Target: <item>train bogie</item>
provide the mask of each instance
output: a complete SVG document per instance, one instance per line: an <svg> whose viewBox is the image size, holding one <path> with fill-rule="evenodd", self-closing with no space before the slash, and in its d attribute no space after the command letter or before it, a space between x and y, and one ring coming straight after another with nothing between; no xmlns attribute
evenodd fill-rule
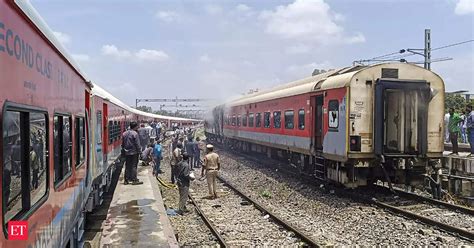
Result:
<svg viewBox="0 0 474 248"><path fill-rule="evenodd" d="M355 187L372 183L376 180L390 181L398 183L415 184L422 182L427 168L438 163L438 159L442 157L443 145L442 135L443 127L443 112L439 110L444 108L444 84L441 78L432 72L414 65L395 63L364 67L360 66L346 68L318 75L244 97L215 108L206 123L206 131L213 140L224 140L229 144L246 150L263 152L273 157L282 158L317 177L341 183L349 187ZM265 149L247 149L247 144L255 145Z"/></svg>

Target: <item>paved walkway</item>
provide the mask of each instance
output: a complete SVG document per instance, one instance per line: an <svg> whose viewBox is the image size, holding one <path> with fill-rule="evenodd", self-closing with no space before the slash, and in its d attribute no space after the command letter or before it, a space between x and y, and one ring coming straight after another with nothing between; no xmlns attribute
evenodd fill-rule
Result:
<svg viewBox="0 0 474 248"><path fill-rule="evenodd" d="M138 179L144 183L141 185L123 185L123 170L118 183L107 215L107 219L103 225L103 230L100 247L178 247L178 243L176 239L170 222L166 214L160 191L155 179L148 170L152 168L139 166Z"/></svg>

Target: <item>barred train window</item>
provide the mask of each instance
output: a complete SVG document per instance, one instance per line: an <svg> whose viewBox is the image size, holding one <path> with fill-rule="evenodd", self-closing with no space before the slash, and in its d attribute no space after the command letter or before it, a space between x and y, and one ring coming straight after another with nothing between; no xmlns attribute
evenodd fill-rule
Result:
<svg viewBox="0 0 474 248"><path fill-rule="evenodd" d="M305 113L304 109L300 109L298 113L298 127L300 130L304 130L305 128Z"/></svg>
<svg viewBox="0 0 474 248"><path fill-rule="evenodd" d="M242 119L242 124L245 128L247 125L247 115L245 114L243 114Z"/></svg>
<svg viewBox="0 0 474 248"><path fill-rule="evenodd" d="M232 119L232 126L236 126L236 116L233 116Z"/></svg>
<svg viewBox="0 0 474 248"><path fill-rule="evenodd" d="M330 130L336 130L337 132L339 121L338 123L339 111L339 104L338 100L330 100L328 104L328 119L329 117L328 125Z"/></svg>
<svg viewBox="0 0 474 248"><path fill-rule="evenodd" d="M274 129L275 128L281 128L281 112L279 111L275 111L273 114Z"/></svg>
<svg viewBox="0 0 474 248"><path fill-rule="evenodd" d="M261 113L257 113L255 118L256 120L255 119L256 125L256 127L261 127Z"/></svg>
<svg viewBox="0 0 474 248"><path fill-rule="evenodd" d="M55 115L54 118L54 156L54 170L55 174L54 181L56 185L63 180L70 173L72 169L72 155L71 147L72 149L71 134L71 117L59 115Z"/></svg>
<svg viewBox="0 0 474 248"><path fill-rule="evenodd" d="M75 135L76 139L75 140L75 153L76 167L82 165L85 159L85 125L84 118L82 117L79 117L75 118Z"/></svg>
<svg viewBox="0 0 474 248"><path fill-rule="evenodd" d="M253 113L249 113L249 117L248 124L249 127L253 127L254 125L254 115Z"/></svg>
<svg viewBox="0 0 474 248"><path fill-rule="evenodd" d="M3 206L7 206L4 210L4 224L11 220L21 219L21 214L25 213L40 203L45 197L47 193L48 183L48 140L47 117L46 113L34 112L30 112L27 110L18 110L20 111L7 110L3 117L3 176L2 180L3 186Z"/></svg>
<svg viewBox="0 0 474 248"><path fill-rule="evenodd" d="M288 110L284 112L285 116L285 129L293 129L294 127L294 111L292 110Z"/></svg>
<svg viewBox="0 0 474 248"><path fill-rule="evenodd" d="M242 116L238 115L237 120L237 126L240 126L241 124L241 117Z"/></svg>
<svg viewBox="0 0 474 248"><path fill-rule="evenodd" d="M269 128L270 126L270 117L271 113L269 112L264 112L264 126L265 128Z"/></svg>

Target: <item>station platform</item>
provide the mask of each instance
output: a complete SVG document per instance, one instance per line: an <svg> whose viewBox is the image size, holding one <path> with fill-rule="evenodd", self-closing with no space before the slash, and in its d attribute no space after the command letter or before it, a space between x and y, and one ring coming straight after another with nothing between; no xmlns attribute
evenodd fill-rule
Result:
<svg viewBox="0 0 474 248"><path fill-rule="evenodd" d="M473 174L474 176L474 157L470 156L470 157L467 156L471 153L465 152L459 152L459 155L453 154L449 151L445 151L443 154L445 162L445 167L451 170L453 170L460 173L461 174Z"/></svg>
<svg viewBox="0 0 474 248"><path fill-rule="evenodd" d="M107 218L103 224L102 228L103 230L100 245L100 247L179 247L170 220L168 219L161 194L155 178L152 176L150 167L143 167L138 165L138 179L144 183L140 185L123 185L124 170L122 170L119 181L115 190L111 204L107 214Z"/></svg>

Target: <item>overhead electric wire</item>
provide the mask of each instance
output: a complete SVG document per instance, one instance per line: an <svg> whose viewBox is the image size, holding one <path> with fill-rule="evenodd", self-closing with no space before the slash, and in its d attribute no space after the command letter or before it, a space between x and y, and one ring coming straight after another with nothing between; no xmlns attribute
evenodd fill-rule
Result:
<svg viewBox="0 0 474 248"><path fill-rule="evenodd" d="M383 61L398 61L407 57L413 56L418 54L412 53L410 53L400 52L404 50L400 50L400 51L387 54L374 57L374 58L363 60L358 60L354 62L368 62L372 61L376 62L380 62L380 60L378 60L383 58L382 62ZM431 51L434 51L443 49L459 45L465 44L470 42L474 42L474 39L470 39L472 40L468 40L451 44L446 45L439 47L431 49ZM405 51L409 49L404 49ZM393 55L398 55L396 56Z"/></svg>

